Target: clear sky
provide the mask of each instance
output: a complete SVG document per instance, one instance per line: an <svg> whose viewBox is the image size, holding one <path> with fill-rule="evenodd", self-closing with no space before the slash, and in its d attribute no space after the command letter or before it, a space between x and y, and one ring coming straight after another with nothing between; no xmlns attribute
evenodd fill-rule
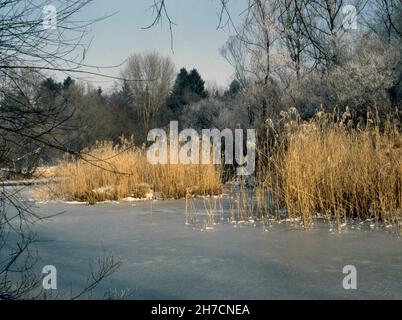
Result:
<svg viewBox="0 0 402 320"><path fill-rule="evenodd" d="M132 54L150 51L156 51L165 56L170 56L178 69L182 67L190 68L197 68L206 82L215 82L219 85L227 85L231 79L232 69L220 54L219 50L229 37L230 30L217 30L219 8L219 0L167 0L167 5L171 18L178 25L173 28L174 53L171 49L170 32L166 22L161 26L157 26L150 30L144 30L140 28L147 26L152 22L154 17L150 8L154 0L96 0L80 13L79 19L90 19L99 17L118 11L115 15L95 24L91 28L90 35L93 39L90 49L86 56L86 63L94 65L107 66L119 64ZM236 21L240 21L240 14L247 6L247 2L243 0L232 0L230 8ZM107 89L112 87L113 81L94 78L93 84ZM107 74L118 75L119 69L101 70Z"/></svg>

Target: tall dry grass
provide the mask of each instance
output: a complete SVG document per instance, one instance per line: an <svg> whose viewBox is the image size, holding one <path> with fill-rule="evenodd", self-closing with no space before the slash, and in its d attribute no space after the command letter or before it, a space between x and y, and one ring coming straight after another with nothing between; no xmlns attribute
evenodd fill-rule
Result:
<svg viewBox="0 0 402 320"><path fill-rule="evenodd" d="M145 148L134 148L130 141L123 140L117 147L110 142L100 142L94 148L84 151L82 158L76 160L66 159L60 162L55 169L55 175L61 179L50 188L46 187L47 198L84 201L92 204L107 200L115 201L129 197L138 198L148 197L152 193L164 198L183 198L189 193L197 195L213 195L221 193L222 189L220 177L220 168L213 165L152 165L148 163Z"/></svg>
<svg viewBox="0 0 402 320"><path fill-rule="evenodd" d="M285 211L289 220L302 221L305 227L310 227L316 217L323 217L340 227L349 219L370 219L387 224L402 224L402 136L400 122L395 117L381 122L375 114L357 123L352 120L348 111L342 115L320 112L310 121L302 121L296 109L282 114L281 128L276 128L271 121L267 122L270 131L267 137L269 144L268 151L259 151L254 191L240 189L234 197L235 205L230 208L231 219L250 220L267 218L282 219ZM78 160L65 159L54 170L56 176L62 178L47 192L48 198L84 201L91 203L108 200L119 200L127 197L144 198L152 191L165 198L189 198L193 195L216 195L222 193L221 168L213 165L152 165L148 163L145 149L134 148L129 141L123 141L117 147L109 142L99 143Z"/></svg>
<svg viewBox="0 0 402 320"><path fill-rule="evenodd" d="M316 217L323 216L340 226L350 218L371 219L391 224L402 223L402 136L398 120L387 120L381 123L374 115L358 123L353 123L348 112L339 117L334 113L330 114L322 112L318 113L313 120L306 122L301 121L296 110L292 109L287 113L283 114L284 132L278 135L275 151L269 160L269 168L264 172L266 184L270 186L276 195L276 199L286 207L290 216L302 218L305 226L310 226Z"/></svg>

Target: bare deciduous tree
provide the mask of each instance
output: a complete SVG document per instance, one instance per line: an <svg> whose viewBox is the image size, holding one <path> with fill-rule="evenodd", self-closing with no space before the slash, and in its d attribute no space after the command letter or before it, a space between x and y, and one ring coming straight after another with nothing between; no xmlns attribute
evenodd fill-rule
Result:
<svg viewBox="0 0 402 320"><path fill-rule="evenodd" d="M153 79L149 82L131 82L129 86L132 92L133 101L135 109L144 127L144 132L148 132L151 127L155 125L160 111L172 87L175 75L175 66L170 58L163 57L154 52L152 53L132 55L128 60L126 68L122 73L123 77L130 78Z"/></svg>
<svg viewBox="0 0 402 320"><path fill-rule="evenodd" d="M74 21L74 16L92 1L89 0L58 1L56 28L44 28L43 8L49 3L47 1L7 0L0 3L0 169L0 173L0 299L14 299L27 297L38 284L38 276L31 272L35 262L35 252L31 247L34 238L33 225L46 217L37 215L32 208L32 205L21 196L21 188L10 188L5 181L4 172L17 171L22 174L22 178L29 177L36 168L38 156L44 146L79 156L79 151L71 150L62 143L56 133L71 117L75 110L67 110L65 100L47 104L42 103L39 87L46 71L55 71L77 75L100 74L92 71L84 62L88 45L85 40L87 29L95 20L88 22ZM100 277L94 277L95 283L115 269L117 265L115 260L107 260L102 266Z"/></svg>

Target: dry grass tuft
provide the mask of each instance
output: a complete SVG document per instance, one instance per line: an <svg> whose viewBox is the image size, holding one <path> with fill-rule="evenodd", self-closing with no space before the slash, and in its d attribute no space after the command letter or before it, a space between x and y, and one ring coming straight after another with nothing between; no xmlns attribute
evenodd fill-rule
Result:
<svg viewBox="0 0 402 320"><path fill-rule="evenodd" d="M195 195L213 195L221 193L222 189L220 178L220 168L212 165L152 165L148 163L145 148L140 149L134 148L131 142L125 140L117 146L109 142L98 143L95 147L89 150L85 150L83 158L78 160L68 159L61 161L55 169L55 176L60 177L60 181L54 184L51 188L47 188L47 198L89 202L91 204L107 200L116 201L129 197L136 198L147 198L157 196L163 198L183 198L190 192Z"/></svg>

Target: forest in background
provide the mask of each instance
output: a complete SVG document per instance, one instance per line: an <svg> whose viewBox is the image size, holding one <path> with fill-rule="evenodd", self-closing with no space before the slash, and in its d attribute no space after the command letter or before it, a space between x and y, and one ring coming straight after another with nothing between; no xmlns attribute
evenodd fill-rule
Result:
<svg viewBox="0 0 402 320"><path fill-rule="evenodd" d="M68 77L60 83L43 71L16 68L13 72L19 77L2 87L1 102L2 114L0 121L6 123L8 114L28 108L45 111L54 110L63 120L53 132L53 136L64 146L75 152L94 145L98 141L110 140L117 143L122 136L133 139L137 145L145 144L148 131L154 128L165 128L171 120L179 120L181 128L256 128L260 136L266 136L267 118L277 123L281 120L281 113L295 106L303 120L308 120L318 111L332 111L336 109L340 116L346 111L350 113L355 123L366 117L368 112L377 112L381 119L394 114L399 116L402 92L402 40L402 5L400 0L358 0L353 2L355 12L345 12L346 1L263 0L252 3L241 25L232 26L234 33L221 48L221 54L233 67L233 80L226 89L206 84L197 70L178 69L169 57L164 57L155 52L136 53L130 56L121 71L121 80L116 81L114 88L107 92ZM29 146L33 161L42 160L47 163L60 158L65 150L49 148L36 141L30 141ZM26 144L21 145L11 146L1 166L19 168L30 166L22 159ZM350 14L356 14L356 22Z"/></svg>

